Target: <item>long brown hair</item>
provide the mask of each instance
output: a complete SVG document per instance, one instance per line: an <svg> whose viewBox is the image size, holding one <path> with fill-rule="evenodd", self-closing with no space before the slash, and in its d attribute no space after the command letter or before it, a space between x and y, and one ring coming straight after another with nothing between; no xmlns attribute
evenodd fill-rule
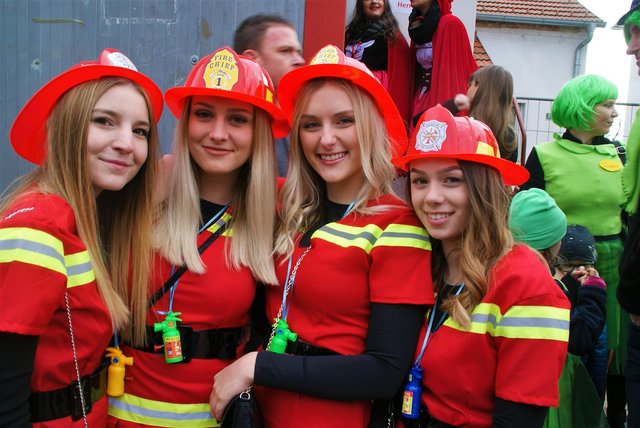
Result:
<svg viewBox="0 0 640 428"><path fill-rule="evenodd" d="M58 195L67 201L74 213L79 235L89 254L99 292L107 307L116 328L123 328L127 324L129 312L127 306L134 308L146 303L151 254L152 194L158 148L158 133L149 98L139 86L127 79L111 77L105 77L75 86L64 94L54 107L47 122L47 155L42 165L24 177L19 185L2 204L0 212L26 192L39 191ZM121 85L131 85L143 96L148 112L149 129L147 159L134 178L119 191L103 191L97 198L91 197L94 193L87 161L86 148L92 111L96 103L109 89ZM126 338L139 337L127 328L123 333Z"/></svg>
<svg viewBox="0 0 640 428"><path fill-rule="evenodd" d="M464 288L460 295L451 297L445 300L443 306L455 321L466 327L470 326L470 314L486 294L489 287L489 274L498 261L513 247L514 241L508 227L508 212L511 198L498 171L482 164L466 161L458 161L463 173L469 196L469 221L462 233L459 260ZM434 287L439 290L444 286L444 275L447 268L447 260L440 241L432 239L432 266Z"/></svg>
<svg viewBox="0 0 640 428"><path fill-rule="evenodd" d="M502 158L508 158L517 147L517 141L515 137L515 133L511 127L514 117L512 109L513 91L513 78L509 71L498 65L490 65L477 70L470 76L469 84L477 84L477 90L471 102L469 115L487 124L494 134L498 142Z"/></svg>
<svg viewBox="0 0 640 428"><path fill-rule="evenodd" d="M351 20L347 26L345 32L345 45L350 44L362 29L364 27L366 27L368 21L364 13L363 0L356 0L356 3ZM383 13L377 21L383 29L383 36L390 38L394 43L396 39L396 35L400 33L399 25L393 13L389 4L390 0L384 0L384 9Z"/></svg>

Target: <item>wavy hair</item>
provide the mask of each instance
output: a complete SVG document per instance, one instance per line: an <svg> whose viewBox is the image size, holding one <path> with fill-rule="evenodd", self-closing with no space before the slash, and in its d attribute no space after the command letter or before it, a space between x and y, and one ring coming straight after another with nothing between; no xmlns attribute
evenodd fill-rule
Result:
<svg viewBox="0 0 640 428"><path fill-rule="evenodd" d="M567 82L560 90L552 104L551 109L551 118L555 124L568 130L572 129L580 131L589 131L594 121L594 110L597 105L609 99L617 99L618 95L618 89L614 83L598 75L583 75L574 78Z"/></svg>
<svg viewBox="0 0 640 428"><path fill-rule="evenodd" d="M367 201L392 192L391 184L396 172L391 162L391 146L382 115L375 102L366 92L347 80L336 78L315 78L304 84L297 97L293 117L290 150L290 170L281 191L281 207L276 228L275 254L288 256L292 254L294 247L294 237L301 230L307 230L321 219L323 202L326 198L326 183L308 162L302 151L299 132L301 125L301 119L312 95L326 85L335 85L346 93L352 101L357 135L360 144L362 168L364 179L355 199L353 212L368 214L385 208L371 209L367 208Z"/></svg>
<svg viewBox="0 0 640 428"><path fill-rule="evenodd" d="M455 321L467 328L470 326L470 314L486 294L489 287L489 274L496 264L514 245L514 240L508 226L508 213L511 198L498 170L478 163L459 160L458 162L462 171L469 196L469 220L462 232L459 253L459 261L464 289L458 296L451 296L444 300L443 307ZM444 286L444 277L447 267L447 259L440 241L432 239L432 267L434 287L439 290Z"/></svg>

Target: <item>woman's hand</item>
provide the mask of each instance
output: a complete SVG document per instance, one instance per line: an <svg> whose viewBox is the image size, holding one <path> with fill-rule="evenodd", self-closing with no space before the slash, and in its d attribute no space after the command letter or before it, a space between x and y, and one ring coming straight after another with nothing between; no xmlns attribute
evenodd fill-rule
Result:
<svg viewBox="0 0 640 428"><path fill-rule="evenodd" d="M224 410L229 403L234 397L250 387L253 383L257 352L251 352L243 356L227 367L219 372L214 377L214 382L209 401L212 415L219 421L221 421Z"/></svg>
<svg viewBox="0 0 640 428"><path fill-rule="evenodd" d="M460 111L464 111L468 112L470 108L470 101L469 97L465 94L457 94L454 98L454 103L458 109Z"/></svg>

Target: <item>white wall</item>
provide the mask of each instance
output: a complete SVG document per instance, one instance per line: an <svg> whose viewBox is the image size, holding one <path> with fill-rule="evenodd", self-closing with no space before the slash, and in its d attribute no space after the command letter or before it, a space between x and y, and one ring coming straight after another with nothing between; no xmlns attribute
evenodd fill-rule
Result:
<svg viewBox="0 0 640 428"><path fill-rule="evenodd" d="M512 73L514 81L514 95L519 99L528 141L524 151L527 158L533 145L552 140L552 133L561 131L550 119L550 102L538 101L522 101L521 98L554 98L564 83L573 78L576 47L587 37L587 31L550 31L534 29L490 28L480 26L476 28L478 37L494 64L503 66ZM584 72L586 49L582 48L581 56L582 68L580 72Z"/></svg>
<svg viewBox="0 0 640 428"><path fill-rule="evenodd" d="M514 94L519 97L553 98L564 83L573 77L575 50L579 43L585 39L587 35L586 31L566 33L567 32L522 29L483 28L478 26L477 33L479 38L494 64L501 65L510 71L514 78ZM584 65L584 57L585 53L583 48L582 56Z"/></svg>
<svg viewBox="0 0 640 428"><path fill-rule="evenodd" d="M640 102L640 76L638 72L639 65L636 62L634 57L630 62L630 64L628 94L627 98L629 102L637 103Z"/></svg>

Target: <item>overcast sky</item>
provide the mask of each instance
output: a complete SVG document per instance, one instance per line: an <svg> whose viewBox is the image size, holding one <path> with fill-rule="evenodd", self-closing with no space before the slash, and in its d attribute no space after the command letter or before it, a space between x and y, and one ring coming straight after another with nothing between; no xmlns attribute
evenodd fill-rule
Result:
<svg viewBox="0 0 640 428"><path fill-rule="evenodd" d="M631 57L625 54L626 46L621 30L612 30L611 28L623 14L627 12L632 0L579 0L582 4L607 23L606 28L596 28L593 40L589 43L586 67L586 73L601 75L611 80L617 84L619 91L618 101L624 102L630 100L638 102L640 94L628 94L628 88Z"/></svg>

